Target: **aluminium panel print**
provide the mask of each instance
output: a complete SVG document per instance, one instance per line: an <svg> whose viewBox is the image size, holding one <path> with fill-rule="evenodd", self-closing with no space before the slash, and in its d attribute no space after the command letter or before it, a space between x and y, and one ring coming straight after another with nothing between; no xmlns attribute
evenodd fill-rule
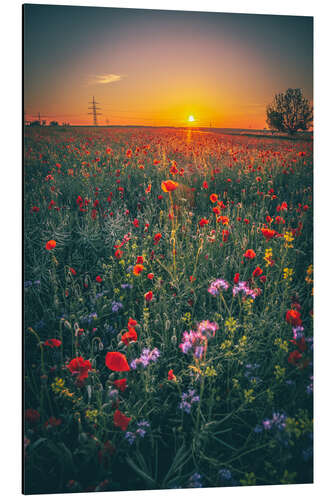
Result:
<svg viewBox="0 0 333 500"><path fill-rule="evenodd" d="M25 494L148 490L312 483L313 479L313 95L313 19L309 17L38 5L23 6L24 122L23 130L24 216L24 304L23 485Z"/></svg>

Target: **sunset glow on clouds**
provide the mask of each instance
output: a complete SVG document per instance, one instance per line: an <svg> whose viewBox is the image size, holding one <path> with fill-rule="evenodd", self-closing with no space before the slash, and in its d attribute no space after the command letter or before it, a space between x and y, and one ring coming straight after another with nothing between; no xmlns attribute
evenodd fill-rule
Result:
<svg viewBox="0 0 333 500"><path fill-rule="evenodd" d="M123 75L111 74L104 74L102 75L98 75L94 76L89 79L89 84L91 85L98 84L96 85L103 84L108 84L116 82L120 80L125 77Z"/></svg>

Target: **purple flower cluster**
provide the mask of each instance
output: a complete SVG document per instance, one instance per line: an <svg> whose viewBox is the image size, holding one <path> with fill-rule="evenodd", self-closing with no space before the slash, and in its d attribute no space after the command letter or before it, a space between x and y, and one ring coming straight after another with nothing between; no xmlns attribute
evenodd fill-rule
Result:
<svg viewBox="0 0 333 500"><path fill-rule="evenodd" d="M84 322L88 322L86 323L90 324L95 320L97 320L98 316L96 312L92 312L87 316L80 319L80 321Z"/></svg>
<svg viewBox="0 0 333 500"><path fill-rule="evenodd" d="M273 413L272 419L267 419L263 420L262 425L265 430L269 430L273 429L284 430L284 429L286 425L285 421L287 417L284 413L280 413L276 412L278 413Z"/></svg>
<svg viewBox="0 0 333 500"><path fill-rule="evenodd" d="M225 486L237 486L239 485L238 481L237 481L234 479L230 470L226 468L223 468L218 471L219 478L222 485Z"/></svg>
<svg viewBox="0 0 333 500"><path fill-rule="evenodd" d="M217 323L204 320L198 326L196 331L192 330L183 332L183 341L179 346L183 353L186 354L192 351L194 355L197 359L201 359L205 349L207 341L207 339L215 336L215 334L219 327Z"/></svg>
<svg viewBox="0 0 333 500"><path fill-rule="evenodd" d="M107 290L103 290L105 291L102 291L96 294L95 296L92 300L93 304L94 303L100 298L104 296L107 292Z"/></svg>
<svg viewBox="0 0 333 500"><path fill-rule="evenodd" d="M123 308L123 304L120 302L113 301L111 306L112 312L117 313L119 310Z"/></svg>
<svg viewBox="0 0 333 500"><path fill-rule="evenodd" d="M132 289L133 287L133 285L132 284L124 283L126 284L121 284L121 288L124 289Z"/></svg>
<svg viewBox="0 0 333 500"><path fill-rule="evenodd" d="M202 488L203 486L201 480L202 482L202 478L201 474L197 473L194 473L189 479L188 487L193 488Z"/></svg>
<svg viewBox="0 0 333 500"><path fill-rule="evenodd" d="M189 393L183 393L181 397L181 402L179 406L179 408L188 414L190 414L191 410L192 404L195 403L199 402L200 398L197 394L195 390L192 389L187 392Z"/></svg>
<svg viewBox="0 0 333 500"><path fill-rule="evenodd" d="M143 439L147 431L146 429L150 427L150 424L146 421L141 421L137 423L137 428L135 432L131 432L131 431L126 432L125 437L129 443L131 446L139 435Z"/></svg>
<svg viewBox="0 0 333 500"><path fill-rule="evenodd" d="M133 360L130 364L131 367L134 371L140 365L144 366L142 367L146 367L152 362L156 362L156 361L160 355L160 351L156 348L150 351L149 349L145 348L145 350L144 348L140 357Z"/></svg>
<svg viewBox="0 0 333 500"><path fill-rule="evenodd" d="M230 470L225 468L221 469L218 472L221 481L224 482L230 481L232 478L232 474Z"/></svg>
<svg viewBox="0 0 333 500"><path fill-rule="evenodd" d="M236 285L234 286L232 292L234 297L235 296L240 292L244 294L242 295L249 296L254 299L257 297L258 293L256 290L251 289L245 281L241 281Z"/></svg>
<svg viewBox="0 0 333 500"><path fill-rule="evenodd" d="M245 377L247 377L252 383L257 384L260 382L262 382L262 379L257 376L255 372L256 372L259 367L260 369L260 365L256 363L252 364L254 365L250 364L245 365L246 370L244 373Z"/></svg>
<svg viewBox="0 0 333 500"><path fill-rule="evenodd" d="M197 331L202 335L209 338L210 337L214 337L216 332L219 328L218 324L214 322L210 322L209 320L202 320L198 326Z"/></svg>
<svg viewBox="0 0 333 500"><path fill-rule="evenodd" d="M210 285L208 289L208 291L211 295L215 296L219 294L219 292L221 289L226 291L229 287L230 286L228 282L226 280L222 279L218 279L213 282Z"/></svg>
<svg viewBox="0 0 333 500"><path fill-rule="evenodd" d="M301 340L304 336L304 327L300 326L297 326L292 328L293 334L293 339L296 341Z"/></svg>
<svg viewBox="0 0 333 500"><path fill-rule="evenodd" d="M273 414L271 419L264 419L261 425L259 424L254 428L254 432L258 434L262 432L263 430L272 433L274 436L282 445L287 447L289 445L288 436L285 431L286 429L286 422L287 416L283 413L279 413L277 412Z"/></svg>
<svg viewBox="0 0 333 500"><path fill-rule="evenodd" d="M38 286L41 285L41 281L39 280L35 280L34 282L30 280L24 282L24 288L28 288L34 285Z"/></svg>
<svg viewBox="0 0 333 500"><path fill-rule="evenodd" d="M248 283L244 281L240 281L238 284L234 285L232 290L233 296L236 296L239 292L246 296L249 296L254 299L257 297L258 293L256 290L251 289L248 285ZM221 290L227 291L230 285L226 280L220 278L212 282L209 287L208 290L209 293L214 296L217 296Z"/></svg>
<svg viewBox="0 0 333 500"><path fill-rule="evenodd" d="M287 416L284 413L274 412L271 419L267 419L267 418L263 420L261 425L259 424L254 428L254 432L257 433L261 433L263 430L268 431L282 431L285 429L286 425L286 420Z"/></svg>

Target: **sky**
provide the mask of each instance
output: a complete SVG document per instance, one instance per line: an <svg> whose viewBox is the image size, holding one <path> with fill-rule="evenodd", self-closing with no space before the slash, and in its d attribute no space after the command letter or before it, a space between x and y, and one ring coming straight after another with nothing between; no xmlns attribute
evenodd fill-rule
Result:
<svg viewBox="0 0 333 500"><path fill-rule="evenodd" d="M252 15L85 7L33 5L25 4L24 9L24 106L27 120L37 119L38 112L47 121L69 122L73 125L90 125L94 123L88 108L93 96L99 104L98 125L186 126L263 129L265 125L265 111L275 94L290 88L300 88L311 102L313 97L313 17ZM194 122L187 121L190 116L194 117Z"/></svg>

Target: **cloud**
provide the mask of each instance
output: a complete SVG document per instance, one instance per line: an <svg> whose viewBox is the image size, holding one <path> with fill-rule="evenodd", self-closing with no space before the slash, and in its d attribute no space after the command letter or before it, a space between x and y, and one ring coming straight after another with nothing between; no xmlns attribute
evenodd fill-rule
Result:
<svg viewBox="0 0 333 500"><path fill-rule="evenodd" d="M125 75L107 74L104 74L100 75L96 75L90 78L89 83L90 85L103 84L108 84L113 83L120 80L125 77L123 76Z"/></svg>

